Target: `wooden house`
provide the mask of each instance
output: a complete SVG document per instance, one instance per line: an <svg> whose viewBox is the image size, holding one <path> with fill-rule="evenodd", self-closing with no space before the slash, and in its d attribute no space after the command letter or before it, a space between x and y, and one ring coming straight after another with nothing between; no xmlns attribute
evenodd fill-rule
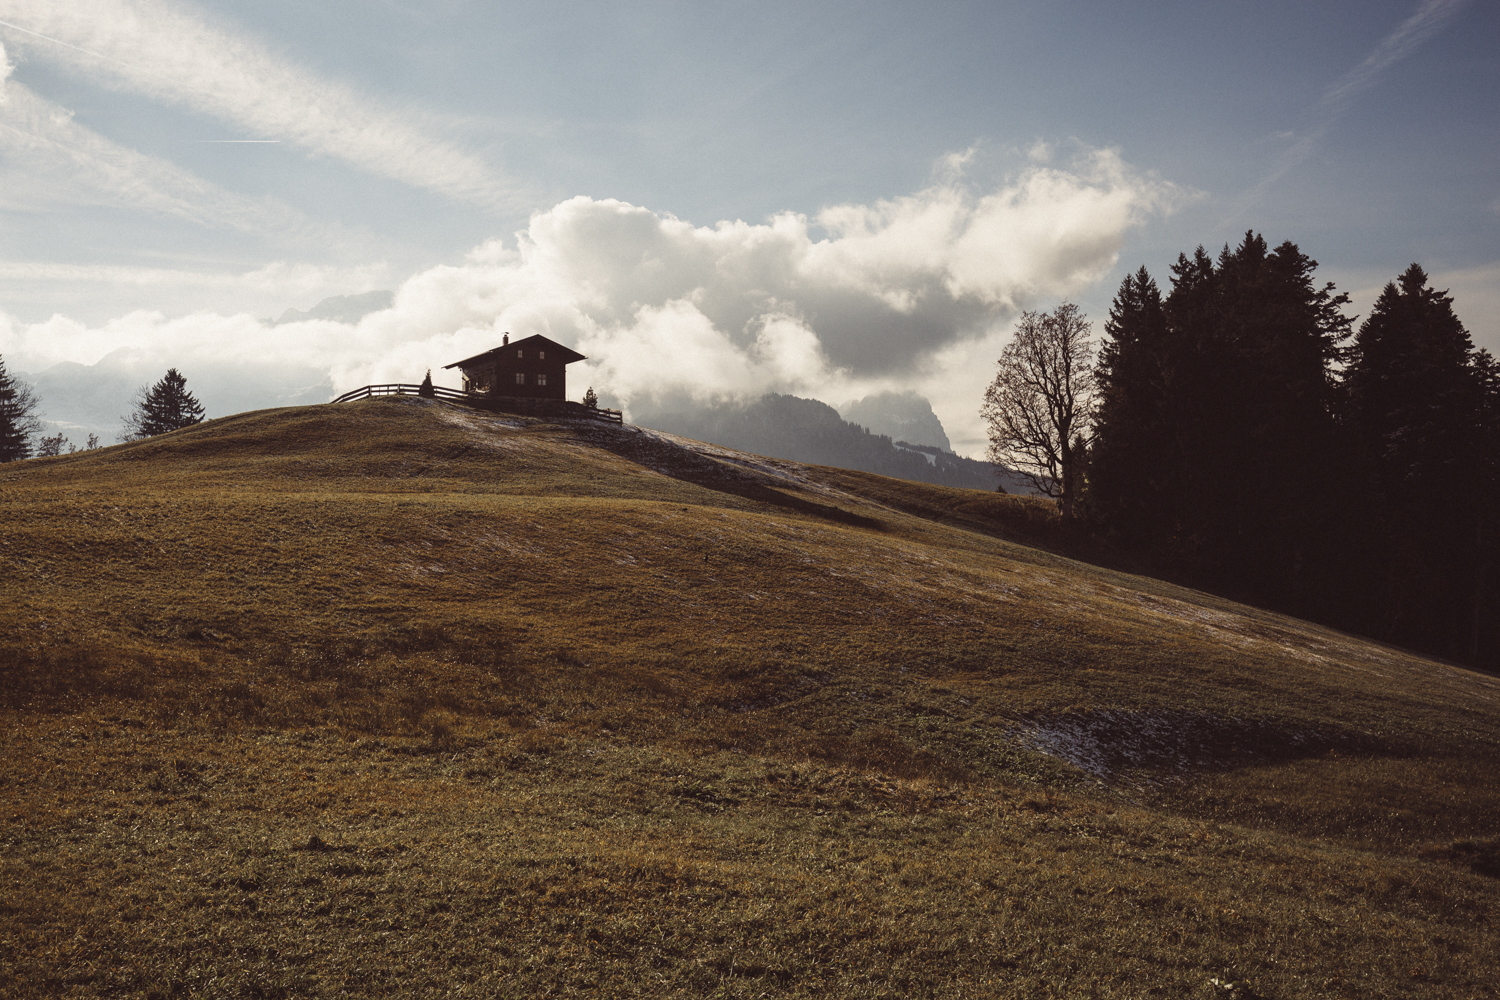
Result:
<svg viewBox="0 0 1500 1000"><path fill-rule="evenodd" d="M475 395L527 399L566 400L565 365L585 359L582 355L541 335L534 335L512 343L507 332L501 346L446 366L445 369L460 368L463 378L463 391Z"/></svg>

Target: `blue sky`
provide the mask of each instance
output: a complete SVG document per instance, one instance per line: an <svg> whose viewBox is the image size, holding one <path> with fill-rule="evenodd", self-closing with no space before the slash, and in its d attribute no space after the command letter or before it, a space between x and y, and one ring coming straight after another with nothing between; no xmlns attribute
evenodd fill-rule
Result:
<svg viewBox="0 0 1500 1000"><path fill-rule="evenodd" d="M269 404L317 381L411 380L517 327L571 341L592 359L578 375L620 400L674 386L709 394L791 391L837 403L882 388L913 388L929 396L961 453L982 450L977 397L1018 311L1074 299L1100 322L1122 274L1145 263L1164 284L1177 252L1235 241L1248 228L1298 243L1363 311L1383 283L1417 260L1449 288L1477 341L1500 348L1500 9L1462 0L1343 3L634 4L75 0L0 0L0 37L9 65L0 124L0 355L33 374L61 362L153 370L174 363L209 386L252 368ZM357 323L268 326L258 319L372 287L399 291L395 308Z"/></svg>

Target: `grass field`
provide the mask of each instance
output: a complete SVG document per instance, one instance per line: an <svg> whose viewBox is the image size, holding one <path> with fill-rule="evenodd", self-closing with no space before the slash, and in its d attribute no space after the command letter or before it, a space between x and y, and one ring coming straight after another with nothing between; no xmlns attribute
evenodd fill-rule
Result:
<svg viewBox="0 0 1500 1000"><path fill-rule="evenodd" d="M249 413L139 443L0 467L0 789L0 997L571 996L1491 997L1500 993L1500 680L1279 615L1062 557L1068 538L1045 502L746 456L634 428L508 418L410 398Z"/></svg>

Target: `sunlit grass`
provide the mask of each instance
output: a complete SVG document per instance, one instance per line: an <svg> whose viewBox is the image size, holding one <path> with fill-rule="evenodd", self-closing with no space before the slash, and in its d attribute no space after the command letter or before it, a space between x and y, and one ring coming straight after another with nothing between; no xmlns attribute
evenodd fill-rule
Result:
<svg viewBox="0 0 1500 1000"><path fill-rule="evenodd" d="M1067 560L1068 537L1041 502L726 455L627 429L504 419L433 403L393 400L240 415L154 440L0 469L0 706L6 720L0 907L0 995L553 995L1482 996L1496 990L1496 680L1227 600ZM1041 731L1131 736L1103 773L1039 752Z"/></svg>

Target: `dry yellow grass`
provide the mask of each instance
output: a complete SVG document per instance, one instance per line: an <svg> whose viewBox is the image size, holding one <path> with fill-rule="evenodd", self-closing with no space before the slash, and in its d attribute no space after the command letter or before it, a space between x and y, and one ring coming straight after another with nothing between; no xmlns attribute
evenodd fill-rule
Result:
<svg viewBox="0 0 1500 1000"><path fill-rule="evenodd" d="M0 695L5 753L0 901L0 996L640 995L1474 997L1495 995L1500 736L1495 679L1271 613L1026 547L1060 538L1047 507L1034 501L758 459L627 428L503 418L412 398L245 414L136 444L0 468Z"/></svg>

